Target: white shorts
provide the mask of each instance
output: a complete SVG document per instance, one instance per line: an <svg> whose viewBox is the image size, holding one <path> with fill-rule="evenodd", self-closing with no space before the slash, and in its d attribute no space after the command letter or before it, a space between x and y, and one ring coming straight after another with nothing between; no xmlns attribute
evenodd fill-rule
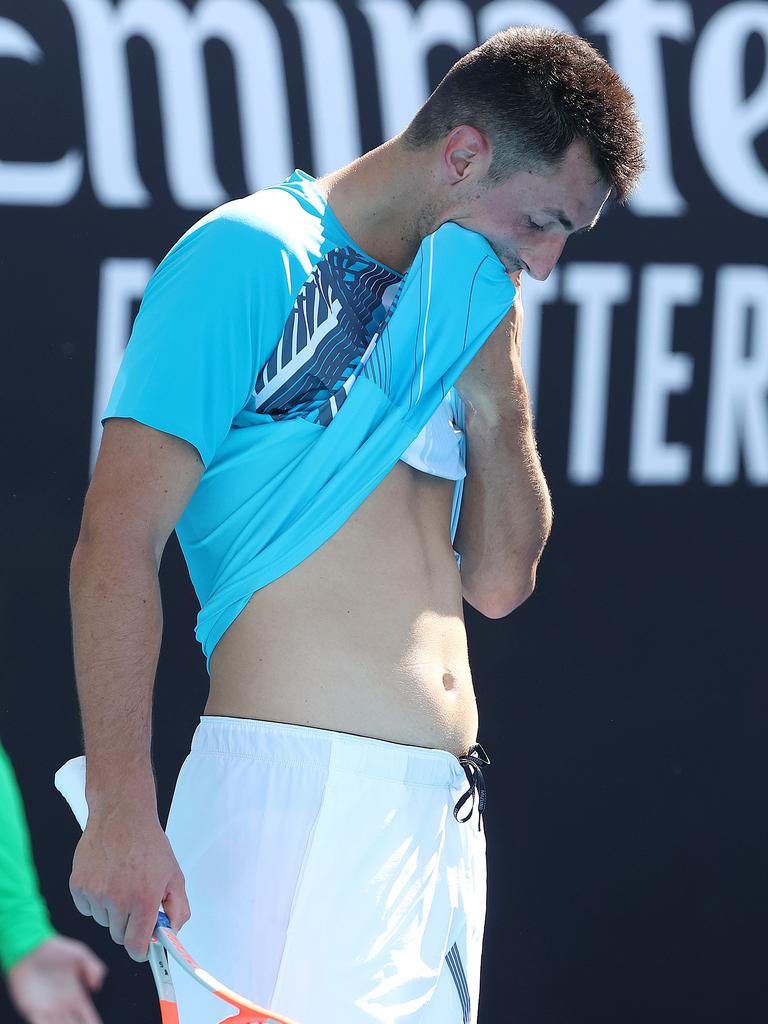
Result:
<svg viewBox="0 0 768 1024"><path fill-rule="evenodd" d="M464 824L454 817L454 808L474 777L452 753L318 729L246 719L203 716L179 775L166 830L184 876L192 917L179 933L192 955L218 979L250 999L305 1024L476 1024L486 887L485 839L478 807ZM226 1014L227 1006L171 965L183 1024L217 1024ZM462 819L474 803L475 792L460 812Z"/></svg>

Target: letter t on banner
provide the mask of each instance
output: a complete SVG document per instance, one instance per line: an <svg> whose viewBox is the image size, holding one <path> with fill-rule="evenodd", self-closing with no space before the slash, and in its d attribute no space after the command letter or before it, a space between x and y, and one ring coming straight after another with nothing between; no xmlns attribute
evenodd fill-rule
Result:
<svg viewBox="0 0 768 1024"><path fill-rule="evenodd" d="M687 480L690 472L690 449L684 444L667 442L668 396L673 393L681 393L690 389L693 373L693 360L689 354L672 351L674 332L674 308L680 305L693 305L699 301L701 294L701 269L691 265L659 265L647 266L643 272L640 298L630 460L630 477L635 484L681 484Z"/></svg>
<svg viewBox="0 0 768 1024"><path fill-rule="evenodd" d="M564 298L578 307L576 325L570 437L568 463L568 476L571 482L582 485L599 483L603 475L607 418L613 307L628 300L631 290L631 272L628 266L610 263L570 264L564 274Z"/></svg>

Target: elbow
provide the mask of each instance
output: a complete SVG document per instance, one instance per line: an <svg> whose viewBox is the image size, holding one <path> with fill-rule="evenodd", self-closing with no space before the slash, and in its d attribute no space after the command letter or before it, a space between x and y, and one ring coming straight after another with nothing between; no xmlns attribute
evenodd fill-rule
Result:
<svg viewBox="0 0 768 1024"><path fill-rule="evenodd" d="M536 566L528 574L506 579L503 586L499 586L483 591L477 592L464 590L463 596L468 603L486 618L493 619L505 618L523 604L533 593L536 583Z"/></svg>
<svg viewBox="0 0 768 1024"><path fill-rule="evenodd" d="M488 602L486 610L481 612L488 618L495 619L505 618L518 608L532 595L535 588L535 578L533 574L529 580L520 582L516 587L496 595Z"/></svg>
<svg viewBox="0 0 768 1024"><path fill-rule="evenodd" d="M474 567L468 575L462 572L462 582L463 596L471 606L487 618L498 619L506 617L522 605L533 593L536 585L538 567L551 527L551 511L532 544L518 547L507 559L497 561L493 566Z"/></svg>

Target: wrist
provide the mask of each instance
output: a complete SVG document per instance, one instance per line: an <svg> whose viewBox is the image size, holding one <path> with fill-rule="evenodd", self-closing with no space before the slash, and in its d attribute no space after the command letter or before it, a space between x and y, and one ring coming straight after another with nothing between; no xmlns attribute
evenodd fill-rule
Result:
<svg viewBox="0 0 768 1024"><path fill-rule="evenodd" d="M86 798L89 810L89 817L107 817L112 810L118 810L121 815L125 813L157 815L157 803L155 783L151 771L137 774L126 772L118 778L111 778L102 774L96 775L89 767L86 788Z"/></svg>

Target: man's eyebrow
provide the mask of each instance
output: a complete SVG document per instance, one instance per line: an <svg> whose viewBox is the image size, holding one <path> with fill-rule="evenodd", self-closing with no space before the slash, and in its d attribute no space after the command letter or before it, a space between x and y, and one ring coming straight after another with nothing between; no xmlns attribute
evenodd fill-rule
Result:
<svg viewBox="0 0 768 1024"><path fill-rule="evenodd" d="M564 228L569 231L573 231L573 223L567 216L563 210L559 209L545 208L543 212L557 219ZM591 231L597 224L599 218L599 214L590 225L584 227L572 233L579 235Z"/></svg>

